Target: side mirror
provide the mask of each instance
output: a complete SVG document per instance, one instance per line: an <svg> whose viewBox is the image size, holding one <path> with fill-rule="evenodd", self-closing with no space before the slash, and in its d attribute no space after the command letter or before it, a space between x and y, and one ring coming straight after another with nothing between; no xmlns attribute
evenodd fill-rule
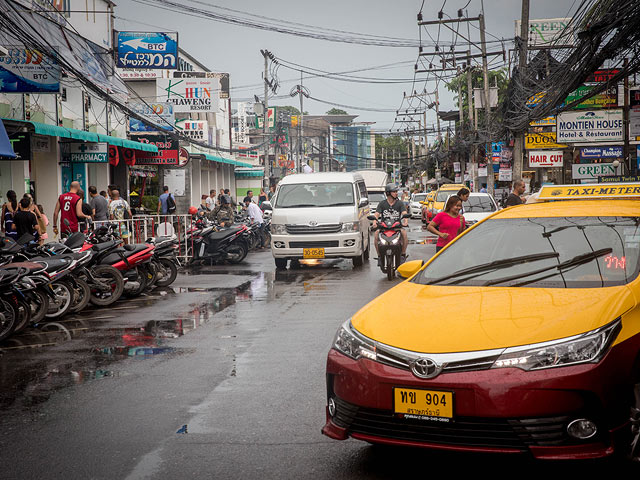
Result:
<svg viewBox="0 0 640 480"><path fill-rule="evenodd" d="M361 198L359 203L359 207L363 207L369 205L369 203L368 198L364 197L362 198Z"/></svg>
<svg viewBox="0 0 640 480"><path fill-rule="evenodd" d="M404 278L408 278L411 277L420 270L424 263L423 260L414 260L412 261L406 262L400 265L397 269L398 274Z"/></svg>
<svg viewBox="0 0 640 480"><path fill-rule="evenodd" d="M270 201L266 200L262 202L261 206L263 210L272 210L272 206Z"/></svg>
<svg viewBox="0 0 640 480"><path fill-rule="evenodd" d="M407 214L402 215L402 218L411 218L411 214L409 213L405 213Z"/></svg>
<svg viewBox="0 0 640 480"><path fill-rule="evenodd" d="M375 215L371 214L373 215L369 215L368 214L367 219L372 221L376 220L376 219Z"/></svg>

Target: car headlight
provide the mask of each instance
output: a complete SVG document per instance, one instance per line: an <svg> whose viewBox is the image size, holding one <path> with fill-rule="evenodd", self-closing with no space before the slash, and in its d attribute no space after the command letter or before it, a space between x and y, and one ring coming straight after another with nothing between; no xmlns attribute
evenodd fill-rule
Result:
<svg viewBox="0 0 640 480"><path fill-rule="evenodd" d="M597 363L605 355L620 329L620 319L605 326L587 333L543 343L505 349L494 363L492 368L516 367L528 371L587 363Z"/></svg>
<svg viewBox="0 0 640 480"><path fill-rule="evenodd" d="M338 330L334 338L333 347L340 352L349 357L356 360L363 357L370 359L375 361L377 357L375 345L365 337L356 332L351 325L350 320L347 320Z"/></svg>
<svg viewBox="0 0 640 480"><path fill-rule="evenodd" d="M282 234L286 234L286 225L282 224L273 224L272 222L271 226L271 230L272 234L277 234L275 235Z"/></svg>
<svg viewBox="0 0 640 480"><path fill-rule="evenodd" d="M358 222L348 222L342 224L341 232L345 233L352 232L356 232L360 230L360 223Z"/></svg>

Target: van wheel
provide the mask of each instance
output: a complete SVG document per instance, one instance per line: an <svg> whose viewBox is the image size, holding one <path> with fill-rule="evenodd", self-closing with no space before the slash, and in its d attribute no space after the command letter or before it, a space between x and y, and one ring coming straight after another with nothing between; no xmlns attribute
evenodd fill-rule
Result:
<svg viewBox="0 0 640 480"><path fill-rule="evenodd" d="M276 269L281 270L283 270L287 268L287 264L288 262L286 258L276 258L274 259L275 261Z"/></svg>
<svg viewBox="0 0 640 480"><path fill-rule="evenodd" d="M352 260L354 268L362 267L362 266L364 263L364 257L365 253L364 251L361 255L354 257L352 257Z"/></svg>

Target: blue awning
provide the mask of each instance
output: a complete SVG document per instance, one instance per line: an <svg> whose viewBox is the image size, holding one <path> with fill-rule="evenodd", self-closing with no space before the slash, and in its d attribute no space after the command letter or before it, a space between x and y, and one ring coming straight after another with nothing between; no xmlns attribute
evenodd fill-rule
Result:
<svg viewBox="0 0 640 480"><path fill-rule="evenodd" d="M15 159L16 155L9 140L6 130L2 121L0 121L0 159Z"/></svg>

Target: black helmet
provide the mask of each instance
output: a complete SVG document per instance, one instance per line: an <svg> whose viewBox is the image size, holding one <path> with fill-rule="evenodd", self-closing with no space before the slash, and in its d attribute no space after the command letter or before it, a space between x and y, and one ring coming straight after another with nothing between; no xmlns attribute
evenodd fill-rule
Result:
<svg viewBox="0 0 640 480"><path fill-rule="evenodd" d="M389 183L385 185L385 194L388 195L392 192L397 192L398 190L397 184Z"/></svg>

